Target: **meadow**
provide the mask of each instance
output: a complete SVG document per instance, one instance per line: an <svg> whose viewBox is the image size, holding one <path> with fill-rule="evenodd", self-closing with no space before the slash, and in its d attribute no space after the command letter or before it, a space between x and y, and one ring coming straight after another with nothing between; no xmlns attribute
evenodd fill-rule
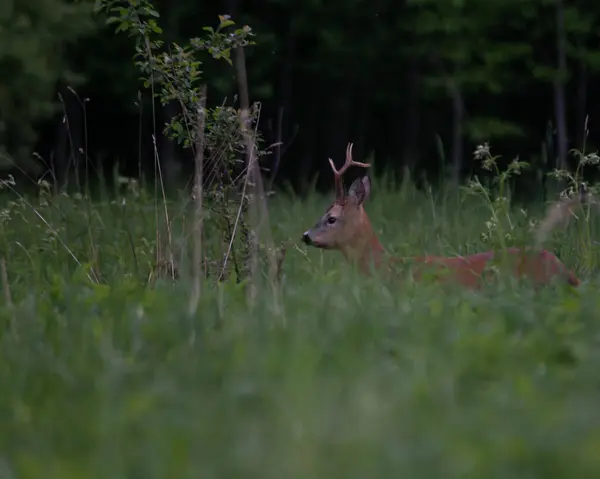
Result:
<svg viewBox="0 0 600 479"><path fill-rule="evenodd" d="M580 275L581 288L551 287L539 291L506 279L477 292L425 282L417 284L363 277L336 252L309 249L300 243L301 233L318 219L332 198L315 194L301 199L279 193L268 204L274 242L287 242L288 249L278 290L262 289L252 309L247 303L243 287L233 281L204 283L198 309L192 317L188 314L190 279L183 262L180 279L148 281L155 259L155 202L141 194L92 202L78 195L19 199L6 190L0 224L2 260L0 399L0 478L262 478L468 478L600 477L600 386L597 369L600 357L600 301L596 254L597 222L593 214L555 232L545 245ZM489 222L490 206L477 197L433 195L374 178L374 194L365 206L385 247L394 255L466 254L491 248L496 232ZM528 224L543 215L542 203L523 211L515 206L504 240L524 243L532 236ZM173 244L185 245L190 236L175 230ZM173 212L182 210L176 201L169 205Z"/></svg>

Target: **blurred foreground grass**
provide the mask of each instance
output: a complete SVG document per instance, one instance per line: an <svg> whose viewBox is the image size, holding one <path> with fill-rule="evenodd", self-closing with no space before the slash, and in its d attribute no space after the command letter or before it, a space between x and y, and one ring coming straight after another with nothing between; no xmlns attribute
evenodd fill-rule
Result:
<svg viewBox="0 0 600 479"><path fill-rule="evenodd" d="M600 385L597 372L600 356L600 308L594 244L584 243L578 225L556 234L549 246L585 280L580 290L549 288L538 292L504 282L478 293L428 284L384 284L380 279L360 277L337 253L290 247L285 263L279 313L268 290L261 293L254 311L247 308L243 291L231 281L216 288L205 286L196 318L187 316L189 281L184 269L180 282L160 281L152 289L145 284L154 259L155 221L152 202L134 198L91 204L80 198L62 198L9 205L2 217L0 242L9 278L0 311L2 360L0 364L0 478L373 478L463 478L600 477ZM395 254L465 254L490 248L481 241L489 214L477 200L430 199L409 189L393 192L375 184L373 197L366 207L385 246ZM303 201L278 197L270 206L274 240L295 240L317 219L331 199L315 195ZM92 262L100 266L101 284L91 283L86 275ZM511 234L527 238L526 217ZM190 237L174 232L175 243L185 244ZM5 304L8 291L14 305ZM592 237L598 228L591 222Z"/></svg>

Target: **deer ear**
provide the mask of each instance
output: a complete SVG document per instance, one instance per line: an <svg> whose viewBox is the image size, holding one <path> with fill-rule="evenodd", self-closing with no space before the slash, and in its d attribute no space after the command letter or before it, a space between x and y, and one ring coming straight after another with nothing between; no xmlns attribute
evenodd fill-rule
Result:
<svg viewBox="0 0 600 479"><path fill-rule="evenodd" d="M356 179L352 184L349 189L349 197L353 199L357 206L360 205L369 198L371 189L370 178L366 175Z"/></svg>

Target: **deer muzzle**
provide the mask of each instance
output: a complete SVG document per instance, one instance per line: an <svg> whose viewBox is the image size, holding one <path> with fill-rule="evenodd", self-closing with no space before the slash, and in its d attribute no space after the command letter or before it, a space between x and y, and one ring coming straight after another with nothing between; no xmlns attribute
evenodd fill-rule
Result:
<svg viewBox="0 0 600 479"><path fill-rule="evenodd" d="M306 231L303 233L302 240L306 245L313 245L313 242L310 233L310 231Z"/></svg>

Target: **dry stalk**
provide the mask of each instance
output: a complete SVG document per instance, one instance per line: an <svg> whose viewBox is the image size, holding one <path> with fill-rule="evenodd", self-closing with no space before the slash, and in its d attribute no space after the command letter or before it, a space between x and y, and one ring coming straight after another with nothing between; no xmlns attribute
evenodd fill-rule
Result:
<svg viewBox="0 0 600 479"><path fill-rule="evenodd" d="M195 233L193 239L194 243L192 273L192 289L188 311L190 315L194 315L197 309L201 293L202 271L202 254L203 214L203 164L205 116L206 94L206 85L201 90L201 98L198 107L198 122L195 147L195 177L194 181L195 195L195 214L194 229Z"/></svg>
<svg viewBox="0 0 600 479"><path fill-rule="evenodd" d="M8 188L25 204L30 208L33 212L53 234L68 254L75 262L80 267L81 263L74 253L60 236L57 231L40 212L35 206L31 203L6 181L0 179L0 184ZM90 270L91 274L86 273L87 278L92 282L99 283L99 278L96 277L95 269L91 268Z"/></svg>
<svg viewBox="0 0 600 479"><path fill-rule="evenodd" d="M157 274L160 276L165 261L170 265L165 268L170 274L172 280L175 281L176 277L176 268L172 251L172 236L171 225L169 217L164 183L156 139L156 109L152 101L152 123L153 127L152 140L154 160L154 169L155 177L154 181L155 191L155 215L157 255L156 253ZM168 239L168 259L164 261L161 243L162 239L159 224L159 208L158 203L159 199L158 190L160 184L163 201L165 220ZM150 80L151 97L156 99L155 92L155 87L154 68L151 68L150 72L151 82ZM144 37L145 47L148 58L152 58L152 52L148 38Z"/></svg>
<svg viewBox="0 0 600 479"><path fill-rule="evenodd" d="M12 299L10 289L10 285L7 272L6 261L3 256L0 260L0 273L2 281L3 294L6 307L12 312L11 317L11 328L14 336L18 341L18 334L16 328L16 317L14 313Z"/></svg>
<svg viewBox="0 0 600 479"><path fill-rule="evenodd" d="M548 208L545 216L539 225L536 234L536 248L541 248L543 244L547 239L551 232L558 226L567 227L570 219L574 217L578 219L576 212L578 208L584 205L593 205L598 207L598 203L592 194L580 190L579 194L571 198L567 197L552 203Z"/></svg>
<svg viewBox="0 0 600 479"><path fill-rule="evenodd" d="M274 304L277 314L282 310L278 296L277 280L278 262L274 253L273 242L269 222L268 212L266 208L264 191L261 174L255 152L255 138L252 131L248 124L249 120L249 99L244 51L243 47L237 47L236 52L236 67L241 108L240 115L240 126L246 149L247 179L249 176L250 198L249 211L250 227L253 232L252 236L250 277L249 300L253 307L256 297L260 273L258 269L259 263L258 259L261 229L264 229L264 238L269 266L269 282L273 292Z"/></svg>
<svg viewBox="0 0 600 479"><path fill-rule="evenodd" d="M162 171L160 163L160 159L156 142L156 136L154 133L152 136L154 156L155 173L157 173L155 180L155 209L156 231L157 257L156 262L159 264L166 262L172 266L168 268L172 280L175 281L176 277L174 273L175 269L175 263L172 248L172 236L171 223L169 215ZM159 216L159 201L158 188L160 184L163 203L164 214L167 237L167 249L166 254L161 246L162 238L159 225L160 221ZM163 259L166 255L167 259Z"/></svg>

